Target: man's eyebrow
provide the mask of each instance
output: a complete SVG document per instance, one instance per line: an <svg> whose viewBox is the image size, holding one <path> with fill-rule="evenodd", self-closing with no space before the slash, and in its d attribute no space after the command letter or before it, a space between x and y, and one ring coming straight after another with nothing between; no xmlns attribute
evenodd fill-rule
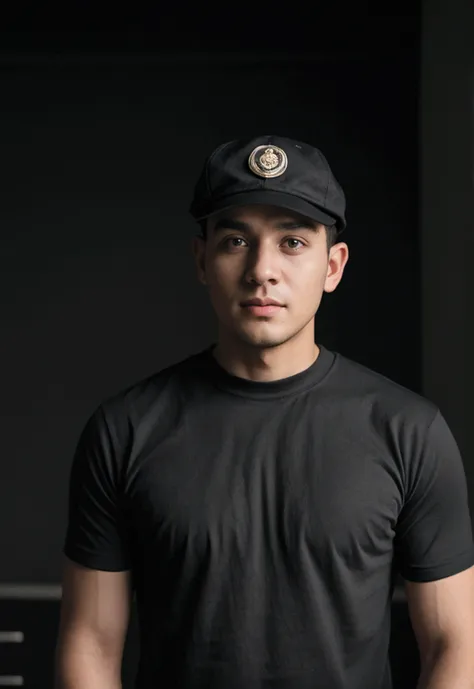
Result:
<svg viewBox="0 0 474 689"><path fill-rule="evenodd" d="M217 221L213 229L215 233L226 230L231 230L245 232L250 232L252 228L249 224L239 220L223 217ZM320 224L309 219L293 220L282 222L275 225L275 228L282 231L294 229L307 229L318 232L320 228Z"/></svg>
<svg viewBox="0 0 474 689"><path fill-rule="evenodd" d="M221 231L231 229L229 230L242 231L242 232L249 231L251 229L250 225L244 222L236 220L229 218L222 218L218 220L213 229L215 233Z"/></svg>
<svg viewBox="0 0 474 689"><path fill-rule="evenodd" d="M276 226L278 230L279 229L285 230L302 228L303 229L307 229L315 231L319 231L321 225L315 221L308 219L303 219L299 220L295 219L295 220L280 223Z"/></svg>

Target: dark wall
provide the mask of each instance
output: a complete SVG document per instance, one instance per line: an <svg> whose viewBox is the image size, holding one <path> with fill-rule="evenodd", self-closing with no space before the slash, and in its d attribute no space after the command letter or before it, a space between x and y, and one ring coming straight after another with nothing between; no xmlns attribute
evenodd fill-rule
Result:
<svg viewBox="0 0 474 689"><path fill-rule="evenodd" d="M186 40L180 50L139 54L115 47L116 36L99 52L72 42L73 50L41 51L20 48L0 55L2 180L0 205L2 321L1 358L1 427L3 454L0 487L0 582L58 582L67 503L67 482L74 446L87 416L105 396L206 346L214 337L214 321L206 296L196 280L189 247L195 229L186 210L204 156L222 140L259 133L282 133L322 147L347 193L349 224L345 238L352 254L343 282L335 294L326 297L317 320L317 339L415 390L420 391L420 328L417 184L417 84L416 13L408 24L399 21L399 44L386 18L368 26L361 21L355 38L348 22L340 31L347 40L339 50L336 37L317 45L305 41L289 46L262 33L254 44L257 49L223 51L222 37L200 54L186 52ZM32 36L21 35L26 46L35 47Z"/></svg>
<svg viewBox="0 0 474 689"><path fill-rule="evenodd" d="M474 448L472 391L474 386L474 329L472 325L474 313L474 273L471 265L474 248L474 45L474 5L471 0L459 0L447 5L441 0L425 0L423 36L421 54L420 122L420 167L422 183L420 190L422 275L423 389L442 409L458 443L463 456L471 502L471 512L474 517Z"/></svg>

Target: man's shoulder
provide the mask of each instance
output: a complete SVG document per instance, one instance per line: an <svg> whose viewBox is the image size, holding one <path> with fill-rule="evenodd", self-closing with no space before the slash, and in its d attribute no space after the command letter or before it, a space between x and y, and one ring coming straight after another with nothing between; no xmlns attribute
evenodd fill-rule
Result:
<svg viewBox="0 0 474 689"><path fill-rule="evenodd" d="M189 390L193 383L198 378L201 365L204 361L208 350L205 349L155 371L148 375L121 388L103 399L98 408L107 417L118 417L132 413L144 414L147 408L162 403L164 398L168 399L174 395L179 394L185 390Z"/></svg>
<svg viewBox="0 0 474 689"><path fill-rule="evenodd" d="M334 381L340 393L350 399L355 400L369 408L375 417L379 415L390 419L396 418L400 419L404 418L413 422L418 421L424 425L429 425L438 411L437 405L421 394L409 388L381 373L337 352L336 357L335 377Z"/></svg>

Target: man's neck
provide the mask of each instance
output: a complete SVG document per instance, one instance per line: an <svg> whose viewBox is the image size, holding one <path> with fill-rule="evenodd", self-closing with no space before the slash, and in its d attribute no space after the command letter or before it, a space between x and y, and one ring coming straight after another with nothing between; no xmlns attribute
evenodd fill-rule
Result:
<svg viewBox="0 0 474 689"><path fill-rule="evenodd" d="M320 353L320 349L314 342L305 347L300 346L296 352L286 343L280 347L263 348L253 347L244 348L237 346L228 346L218 341L212 353L219 365L232 375L257 382L269 382L287 378L306 370L315 363Z"/></svg>

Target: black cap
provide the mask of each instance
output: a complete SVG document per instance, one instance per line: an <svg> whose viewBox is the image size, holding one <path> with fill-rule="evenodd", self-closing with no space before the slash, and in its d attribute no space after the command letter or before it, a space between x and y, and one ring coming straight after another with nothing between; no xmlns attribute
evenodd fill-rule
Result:
<svg viewBox="0 0 474 689"><path fill-rule="evenodd" d="M305 143L284 137L274 136L261 136L247 140L230 141L216 148L207 159L195 189L190 211L195 220L201 221L219 211L238 206L257 204L273 205L297 212L325 225L335 225L340 233L346 226L345 215L345 197L341 187L335 178L324 155L316 148Z"/></svg>

